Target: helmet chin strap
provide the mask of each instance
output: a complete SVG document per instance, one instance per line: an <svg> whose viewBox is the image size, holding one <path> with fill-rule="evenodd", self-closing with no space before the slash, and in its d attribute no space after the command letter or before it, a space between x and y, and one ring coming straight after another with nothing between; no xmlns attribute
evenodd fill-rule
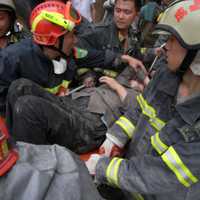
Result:
<svg viewBox="0 0 200 200"><path fill-rule="evenodd" d="M180 77L184 77L183 76L193 61L197 54L198 50L188 50L188 51L184 59L181 64L179 69L178 69L177 73Z"/></svg>

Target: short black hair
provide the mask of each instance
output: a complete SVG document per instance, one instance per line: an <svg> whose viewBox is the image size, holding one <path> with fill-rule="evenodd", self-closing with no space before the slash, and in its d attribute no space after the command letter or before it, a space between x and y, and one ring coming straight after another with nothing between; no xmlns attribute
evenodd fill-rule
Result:
<svg viewBox="0 0 200 200"><path fill-rule="evenodd" d="M142 4L141 0L122 0L125 1L130 1L134 3L136 11L140 11ZM115 0L115 4L117 1L119 0Z"/></svg>

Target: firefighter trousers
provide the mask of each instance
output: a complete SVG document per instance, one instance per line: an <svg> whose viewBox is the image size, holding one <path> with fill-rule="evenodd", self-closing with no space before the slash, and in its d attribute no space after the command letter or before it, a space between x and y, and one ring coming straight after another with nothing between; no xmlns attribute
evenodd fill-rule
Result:
<svg viewBox="0 0 200 200"><path fill-rule="evenodd" d="M37 144L58 144L66 147L78 153L84 153L90 151L99 147L105 138L106 128L101 119L101 115L88 112L86 108L90 97L83 97L73 101L70 96L58 97L47 92L38 85L28 80L22 79L12 84L8 94L7 111L7 119L11 133L16 140Z"/></svg>

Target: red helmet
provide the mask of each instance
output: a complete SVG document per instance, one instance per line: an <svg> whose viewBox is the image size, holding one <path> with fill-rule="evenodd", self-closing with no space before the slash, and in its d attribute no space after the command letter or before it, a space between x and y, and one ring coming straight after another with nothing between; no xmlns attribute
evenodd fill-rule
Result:
<svg viewBox="0 0 200 200"><path fill-rule="evenodd" d="M81 17L79 13L72 8L71 2L68 2L65 4L61 2L57 1L48 1L43 3L42 3L35 7L32 12L31 15L30 20L31 28L33 35L34 41L39 44L44 45L55 45L56 42L59 37L63 35L68 31L72 31L75 26L81 22Z"/></svg>

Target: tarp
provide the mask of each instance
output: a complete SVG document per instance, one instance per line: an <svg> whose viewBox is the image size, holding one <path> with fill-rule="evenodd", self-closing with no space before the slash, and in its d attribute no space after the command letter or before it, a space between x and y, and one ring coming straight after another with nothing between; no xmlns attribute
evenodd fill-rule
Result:
<svg viewBox="0 0 200 200"><path fill-rule="evenodd" d="M0 199L3 200L68 200L102 200L83 162L79 160L79 156L76 155L70 151L63 147L56 145L49 146L47 145L35 145L24 143L17 143L18 148L20 157L15 166L5 175L0 178Z"/></svg>

